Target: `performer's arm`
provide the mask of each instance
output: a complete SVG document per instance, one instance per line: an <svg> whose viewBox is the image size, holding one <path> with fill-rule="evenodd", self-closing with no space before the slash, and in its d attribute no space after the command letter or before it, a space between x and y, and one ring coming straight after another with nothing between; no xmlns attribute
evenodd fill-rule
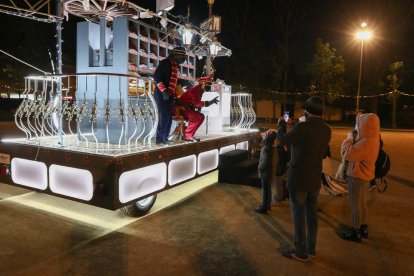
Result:
<svg viewBox="0 0 414 276"><path fill-rule="evenodd" d="M218 104L219 102L218 96L215 97L215 98L209 101L204 101L203 103L205 108L206 107L207 107L213 104Z"/></svg>

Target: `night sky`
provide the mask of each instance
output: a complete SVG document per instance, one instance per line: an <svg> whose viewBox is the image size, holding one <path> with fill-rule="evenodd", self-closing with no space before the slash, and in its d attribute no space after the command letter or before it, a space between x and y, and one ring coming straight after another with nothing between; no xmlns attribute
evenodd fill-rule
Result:
<svg viewBox="0 0 414 276"><path fill-rule="evenodd" d="M414 17L414 1L394 0L371 0L359 1L347 0L279 1L261 0L257 1L245 0L216 0L213 9L213 13L222 16L223 31L218 37L220 42L234 52L231 58L218 58L213 62L217 69L216 76L234 85L240 84L252 88L281 89L282 85L279 79L269 75L270 63L283 64L280 47L283 43L283 35L278 24L278 20L289 13L290 19L290 26L294 26L295 31L289 34L289 83L287 89L291 91L307 90L308 84L303 74L304 68L312 59L314 45L317 38L330 43L345 60L348 80L351 84L356 81L359 59L359 44L354 41L353 34L363 20L373 29L375 37L366 47L364 54L364 86L373 93L382 89L375 84L380 77L385 78L390 63L402 60L405 64L405 80L403 85L404 91L414 91L413 77ZM4 14L0 14L1 21L0 30L2 41L0 49L7 51L46 71L52 71L47 48L54 54L54 24L41 23ZM69 22L64 22L63 38L64 42L64 72L74 71L76 41L75 26L81 19L71 15ZM191 11L190 20L195 26L208 17L208 7L207 0L176 0L176 6L170 13L177 15L186 15L188 5ZM0 65L4 68L8 62L22 69L26 73L37 73L31 69L12 62L8 57L0 55ZM155 10L155 0L135 0L134 2L143 7ZM288 12L287 3L293 5L293 12ZM277 3L285 3L283 8L277 7ZM371 75L376 76L374 81Z"/></svg>

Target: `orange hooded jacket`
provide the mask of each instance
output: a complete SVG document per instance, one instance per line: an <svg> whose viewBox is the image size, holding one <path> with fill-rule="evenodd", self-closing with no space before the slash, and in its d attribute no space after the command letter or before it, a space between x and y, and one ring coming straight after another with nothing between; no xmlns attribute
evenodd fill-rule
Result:
<svg viewBox="0 0 414 276"><path fill-rule="evenodd" d="M351 132L348 134L348 138L343 141L341 148L341 155L343 160L348 160L349 162L347 172L347 176L353 177L369 181L375 178L375 163L379 153L380 125L380 121L377 115L372 113L357 115L356 124L356 129L358 133L354 144Z"/></svg>

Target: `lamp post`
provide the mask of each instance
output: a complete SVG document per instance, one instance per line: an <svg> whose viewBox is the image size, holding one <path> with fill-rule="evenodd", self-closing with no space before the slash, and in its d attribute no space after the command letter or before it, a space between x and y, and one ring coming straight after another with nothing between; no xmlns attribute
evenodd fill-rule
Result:
<svg viewBox="0 0 414 276"><path fill-rule="evenodd" d="M206 63L206 75L208 75L208 77L211 73L211 55L210 51L207 50ZM207 0L209 7L209 18L211 18L212 14L212 5L213 5L215 0Z"/></svg>
<svg viewBox="0 0 414 276"><path fill-rule="evenodd" d="M357 114L359 110L360 96L360 86L361 82L362 66L363 55L364 41L369 40L372 36L372 32L364 28L368 27L367 26L367 23L363 22L362 24L361 22L361 29L356 34L356 39L360 40L361 44L360 60L359 71L358 86L357 95L356 110L356 114Z"/></svg>

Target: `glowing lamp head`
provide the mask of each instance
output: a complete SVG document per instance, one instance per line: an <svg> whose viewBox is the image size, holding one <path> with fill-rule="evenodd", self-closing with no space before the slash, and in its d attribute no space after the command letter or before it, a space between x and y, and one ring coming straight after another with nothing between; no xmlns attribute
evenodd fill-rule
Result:
<svg viewBox="0 0 414 276"><path fill-rule="evenodd" d="M367 24L366 22L362 22L361 25L362 28L364 28L368 25Z"/></svg>
<svg viewBox="0 0 414 276"><path fill-rule="evenodd" d="M210 44L209 47L210 54L213 56L216 56L221 49L220 43L218 42L216 37L213 37L213 39Z"/></svg>
<svg viewBox="0 0 414 276"><path fill-rule="evenodd" d="M191 45L192 42L193 32L191 28L191 24L186 24L183 30L182 35L183 45L187 46Z"/></svg>
<svg viewBox="0 0 414 276"><path fill-rule="evenodd" d="M356 38L359 40L369 40L372 36L372 32L364 30L365 31L360 31L356 33Z"/></svg>

